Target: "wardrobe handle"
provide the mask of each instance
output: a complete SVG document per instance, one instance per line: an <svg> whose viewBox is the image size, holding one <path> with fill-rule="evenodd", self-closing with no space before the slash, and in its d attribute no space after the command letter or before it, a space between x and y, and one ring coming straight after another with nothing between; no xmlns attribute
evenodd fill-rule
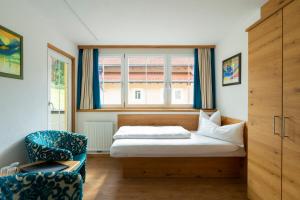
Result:
<svg viewBox="0 0 300 200"><path fill-rule="evenodd" d="M290 136L286 135L285 130L286 126L285 125L286 119L289 119L289 117L285 117L285 115L282 119L282 125L283 123L282 132L282 136L283 138L286 137L288 138Z"/></svg>
<svg viewBox="0 0 300 200"><path fill-rule="evenodd" d="M276 118L281 118L281 117L276 115L274 116L273 117L273 134L275 135L279 135L280 137L280 135L278 132L277 134L275 128L276 130Z"/></svg>

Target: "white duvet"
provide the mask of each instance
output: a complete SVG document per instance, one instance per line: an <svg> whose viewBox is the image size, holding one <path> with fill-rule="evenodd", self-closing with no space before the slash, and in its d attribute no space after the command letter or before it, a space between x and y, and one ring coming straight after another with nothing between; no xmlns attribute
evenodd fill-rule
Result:
<svg viewBox="0 0 300 200"><path fill-rule="evenodd" d="M190 139L123 139L115 140L111 147L110 154L113 157L244 157L246 154L244 149L232 143L213 138L207 137L196 133L192 133Z"/></svg>
<svg viewBox="0 0 300 200"><path fill-rule="evenodd" d="M119 128L119 129L113 137L115 140L118 139L187 139L191 137L191 133L187 130L180 126L123 126Z"/></svg>

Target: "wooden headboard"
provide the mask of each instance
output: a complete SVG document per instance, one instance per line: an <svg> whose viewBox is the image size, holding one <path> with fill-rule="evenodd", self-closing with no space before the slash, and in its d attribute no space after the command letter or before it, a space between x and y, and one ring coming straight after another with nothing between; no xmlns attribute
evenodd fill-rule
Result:
<svg viewBox="0 0 300 200"><path fill-rule="evenodd" d="M122 114L118 115L118 127L125 126L177 126L181 126L188 130L197 130L198 126L198 122L199 116L198 114Z"/></svg>
<svg viewBox="0 0 300 200"><path fill-rule="evenodd" d="M125 126L181 126L188 130L193 131L198 129L199 114L119 114L118 117L118 127ZM222 125L227 125L241 122L241 120L231 118L222 116ZM247 125L245 125L244 136L244 140L245 148L247 145Z"/></svg>
<svg viewBox="0 0 300 200"><path fill-rule="evenodd" d="M118 127L125 126L158 126L181 126L188 130L192 131L198 129L199 114L119 114L118 117ZM222 117L222 125L225 125L237 123L241 122L241 120L231 118L227 117Z"/></svg>

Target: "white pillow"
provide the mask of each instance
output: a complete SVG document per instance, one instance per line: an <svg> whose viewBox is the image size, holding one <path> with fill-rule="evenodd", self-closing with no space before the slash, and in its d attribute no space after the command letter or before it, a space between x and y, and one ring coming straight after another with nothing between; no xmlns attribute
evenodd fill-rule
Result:
<svg viewBox="0 0 300 200"><path fill-rule="evenodd" d="M241 147L244 147L243 137L244 127L244 122L233 124L223 126L219 126L207 119L203 118L201 122L201 126L200 131L198 131L199 134L210 137L226 141L237 145Z"/></svg>
<svg viewBox="0 0 300 200"><path fill-rule="evenodd" d="M202 119L206 119L220 126L221 124L221 115L220 111L218 111L214 113L210 116L201 110L200 109L199 121L198 126L198 130L202 129L201 128L201 123Z"/></svg>

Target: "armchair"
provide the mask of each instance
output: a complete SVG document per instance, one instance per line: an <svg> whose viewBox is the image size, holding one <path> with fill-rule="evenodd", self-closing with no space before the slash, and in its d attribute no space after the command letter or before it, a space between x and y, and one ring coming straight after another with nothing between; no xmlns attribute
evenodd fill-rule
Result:
<svg viewBox="0 0 300 200"><path fill-rule="evenodd" d="M85 169L86 159L87 137L85 136L65 131L60 131L48 130L46 131L40 131L32 133L25 137L25 144L28 154L29 158L31 162L40 161L54 161L73 160L80 161L80 166L77 171L81 174L84 182L85 180Z"/></svg>
<svg viewBox="0 0 300 200"><path fill-rule="evenodd" d="M26 173L13 175L4 177L0 177L0 199L7 200L19 199L22 200L27 200L42 199L40 200L56 199L81 200L83 195L82 178L78 173L70 172L49 172L45 173Z"/></svg>

